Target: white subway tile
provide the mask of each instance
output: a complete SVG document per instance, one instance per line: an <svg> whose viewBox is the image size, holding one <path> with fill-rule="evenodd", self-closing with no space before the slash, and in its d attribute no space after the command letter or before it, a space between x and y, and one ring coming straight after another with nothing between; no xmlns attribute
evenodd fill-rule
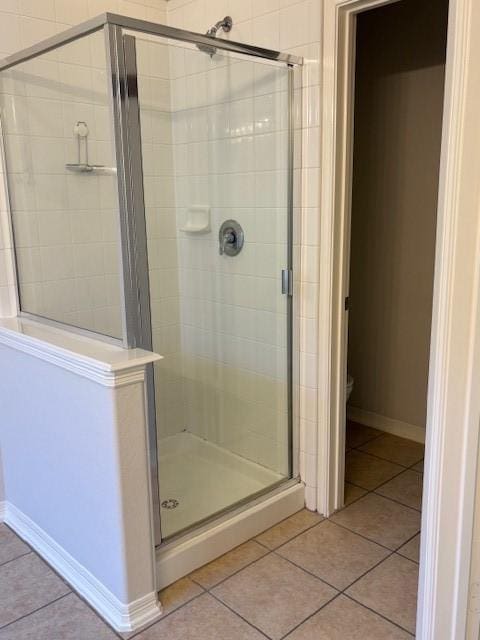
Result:
<svg viewBox="0 0 480 640"><path fill-rule="evenodd" d="M20 41L20 19L15 15L1 12L0 15L0 47L3 52L10 53L17 51L21 48Z"/></svg>
<svg viewBox="0 0 480 640"><path fill-rule="evenodd" d="M84 21L88 19L88 4L87 0L76 0L73 2L70 0L54 0L55 4L55 18L57 22L74 25Z"/></svg>
<svg viewBox="0 0 480 640"><path fill-rule="evenodd" d="M309 9L308 0L298 3L291 6L283 8L280 12L280 49L285 50L309 43Z"/></svg>
<svg viewBox="0 0 480 640"><path fill-rule="evenodd" d="M255 17L253 21L253 42L258 46L276 50L280 49L280 21L278 12L273 12ZM254 5L254 8L257 4L257 0Z"/></svg>

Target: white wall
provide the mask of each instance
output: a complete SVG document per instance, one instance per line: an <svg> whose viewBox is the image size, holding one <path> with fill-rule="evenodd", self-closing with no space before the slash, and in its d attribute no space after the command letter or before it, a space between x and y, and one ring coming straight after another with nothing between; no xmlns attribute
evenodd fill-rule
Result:
<svg viewBox="0 0 480 640"><path fill-rule="evenodd" d="M6 521L54 564L93 606L113 624L121 623L122 612L133 602L148 595L155 602L155 581L150 507L149 476L143 375L132 375L132 362L125 361L127 379L114 383L89 377L89 365L75 369L76 358L71 355L68 334L59 337L63 348L52 361L50 343L33 344L32 356L25 335L19 350L1 344L0 358L7 375L2 375L2 412L0 427L5 488ZM96 343L88 341L91 356L99 352ZM71 564L64 554L68 554L75 560ZM117 356L123 357L123 350L118 349ZM26 341L26 352L21 351Z"/></svg>

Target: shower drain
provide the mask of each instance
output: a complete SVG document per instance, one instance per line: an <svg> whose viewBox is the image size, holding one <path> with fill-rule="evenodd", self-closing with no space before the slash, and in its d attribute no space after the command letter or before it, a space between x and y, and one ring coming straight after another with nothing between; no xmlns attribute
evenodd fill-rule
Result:
<svg viewBox="0 0 480 640"><path fill-rule="evenodd" d="M161 507L165 508L166 509L174 509L179 505L179 501L173 498L168 499L161 502Z"/></svg>

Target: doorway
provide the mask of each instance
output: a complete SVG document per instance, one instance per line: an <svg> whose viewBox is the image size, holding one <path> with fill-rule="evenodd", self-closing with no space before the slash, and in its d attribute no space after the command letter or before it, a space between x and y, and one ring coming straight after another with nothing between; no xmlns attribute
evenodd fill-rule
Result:
<svg viewBox="0 0 480 640"><path fill-rule="evenodd" d="M386 599L389 565L405 578L391 591L391 610L382 613L411 633L415 631L415 613L420 537L419 533L423 483L423 450L425 442L436 237L436 222L442 135L448 13L448 2L423 3L402 0L358 13L349 36L349 73L341 87L345 109L345 146L343 218L338 217L336 233L342 262L338 277L338 313L337 336L339 377L334 402L334 420L344 431L336 443L339 458L335 508L346 507L335 517L335 521L391 550L392 556L370 574L366 591L379 597L364 603L378 611L378 600ZM412 598L404 600L401 589L409 590ZM396 605L402 611L397 620L393 618Z"/></svg>
<svg viewBox="0 0 480 640"><path fill-rule="evenodd" d="M358 14L356 29L355 84L350 232L348 278L347 403L346 420L345 501L350 502L361 490L388 496L411 508L420 509L423 477L423 447L425 440L428 374L433 292L438 188L442 126L448 1L436 2L432 13L430 4L405 0Z"/></svg>

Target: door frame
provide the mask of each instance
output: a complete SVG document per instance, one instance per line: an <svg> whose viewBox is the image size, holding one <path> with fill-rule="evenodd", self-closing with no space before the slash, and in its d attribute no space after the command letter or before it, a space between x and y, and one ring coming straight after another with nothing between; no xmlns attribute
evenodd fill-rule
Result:
<svg viewBox="0 0 480 640"><path fill-rule="evenodd" d="M478 213L478 175L471 169L480 166L479 138L476 114L480 104L480 75L474 67L480 53L480 6L473 0L450 0L443 117L428 395L426 451L417 625L417 638L424 640L459 640L465 636L468 601L468 575L470 571L480 408L480 393L473 391L480 386L480 364L478 354L480 315L478 300L480 264L480 217ZM343 505L346 360L346 317L344 301L348 287L348 253L352 172L352 137L355 40L355 17L357 13L401 0L324 0L323 37L322 155L320 185L321 210L320 223L319 324L318 353L330 355L318 361L318 406L317 497L318 511L328 516Z"/></svg>

